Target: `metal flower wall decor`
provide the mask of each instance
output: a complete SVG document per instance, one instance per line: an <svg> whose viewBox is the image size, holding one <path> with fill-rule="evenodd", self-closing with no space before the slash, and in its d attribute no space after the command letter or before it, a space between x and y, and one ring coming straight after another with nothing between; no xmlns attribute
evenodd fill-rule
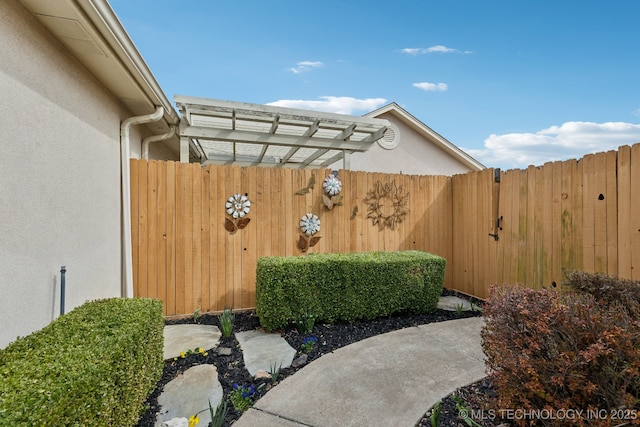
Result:
<svg viewBox="0 0 640 427"><path fill-rule="evenodd" d="M409 198L409 193L404 191L402 186L396 186L395 181L384 184L378 180L375 187L369 191L364 200L368 205L368 211L367 218L371 218L373 225L377 224L380 231L387 227L393 230L401 223L409 212L408 204Z"/></svg>
<svg viewBox="0 0 640 427"><path fill-rule="evenodd" d="M225 205L226 212L229 217L225 218L225 229L231 233L235 233L237 230L245 228L250 221L250 219L245 216L251 211L251 203L246 192L244 195L239 194L235 194L229 197Z"/></svg>
<svg viewBox="0 0 640 427"><path fill-rule="evenodd" d="M313 236L320 231L320 220L317 215L311 213L307 213L300 218L299 225L300 229L303 233L300 237L298 243L298 247L304 252L306 252L308 248L314 246L322 238L319 236Z"/></svg>
<svg viewBox="0 0 640 427"><path fill-rule="evenodd" d="M330 175L326 177L322 184L325 194L323 194L323 201L325 205L328 209L332 209L335 206L342 206L342 197L340 194L342 190L342 184L337 170L333 170Z"/></svg>

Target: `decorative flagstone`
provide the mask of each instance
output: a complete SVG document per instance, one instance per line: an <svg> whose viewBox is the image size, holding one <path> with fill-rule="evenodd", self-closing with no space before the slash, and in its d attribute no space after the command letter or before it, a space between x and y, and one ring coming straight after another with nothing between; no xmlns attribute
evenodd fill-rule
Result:
<svg viewBox="0 0 640 427"><path fill-rule="evenodd" d="M260 369L269 372L274 368L286 368L290 366L296 354L296 350L291 347L279 334L269 333L257 330L236 333L235 335L242 349L245 366L251 375L255 376Z"/></svg>
<svg viewBox="0 0 640 427"><path fill-rule="evenodd" d="M180 352L186 352L189 350L193 350L198 347L208 350L217 346L221 335L219 328L215 326L208 325L186 324L180 324L176 325L168 325L164 327L164 360L171 359L180 356Z"/></svg>
<svg viewBox="0 0 640 427"><path fill-rule="evenodd" d="M158 403L161 408L157 416L156 427L162 427L166 422L177 418L188 417L208 408L209 400L215 409L223 399L223 390L218 378L217 368L209 363L192 367L167 384L158 399ZM207 425L211 420L208 410L199 414L200 425Z"/></svg>

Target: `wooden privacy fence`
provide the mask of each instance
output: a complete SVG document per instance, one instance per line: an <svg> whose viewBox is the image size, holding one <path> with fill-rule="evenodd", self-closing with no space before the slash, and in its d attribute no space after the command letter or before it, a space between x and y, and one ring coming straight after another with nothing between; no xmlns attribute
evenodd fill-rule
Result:
<svg viewBox="0 0 640 427"><path fill-rule="evenodd" d="M134 266L134 295L163 299L165 315L193 313L199 306L203 311L218 311L226 307L245 308L255 307L255 279L257 259L262 256L288 256L305 254L298 248L300 218L309 211L317 215L321 222L320 241L306 253L385 251L417 249L437 254L449 260L452 251L451 232L452 225L451 178L441 176L416 176L340 171L342 183L342 205L327 209L322 200L322 183L330 170L297 170L285 168L241 167L176 163L172 162L131 160L133 266ZM408 194L409 213L394 231L388 228L381 231L367 217L368 210L364 198L379 183L397 188ZM230 195L246 193L251 202L250 224L232 234L224 228L226 217L225 204ZM294 194L308 187L312 175L317 183L304 194Z"/></svg>
<svg viewBox="0 0 640 427"><path fill-rule="evenodd" d="M573 269L601 273L640 281L640 194L635 187L640 181L640 143L632 147L624 146L617 151L588 155L579 160L548 163L541 167L530 167L525 170L510 170L499 174L499 183L495 182L494 171L487 170L452 177L453 203L452 256L448 264L454 289L484 299L491 284L517 283L536 288L557 286L563 283L565 271Z"/></svg>
<svg viewBox="0 0 640 427"><path fill-rule="evenodd" d="M328 210L322 202L322 182L330 170L299 170L283 168L239 167L131 160L133 262L135 295L162 298L166 315L193 313L199 307L204 311L219 311L226 307L250 308L255 306L255 274L257 258L271 255L288 256L305 254L298 248L300 217L308 212L316 213L321 220L320 241L307 252L333 252L393 251L415 249L431 252L447 259L446 287L482 298L486 298L490 284L518 283L537 288L563 283L563 269L578 269L640 280L640 194L633 191L633 183L640 182L640 143L631 147L625 146L616 151L586 156L580 160L548 163L543 166L497 173L494 169L453 176L415 176L345 171L339 171L343 186L342 205ZM379 229L368 217L368 204L364 199L378 184L394 186L408 195L409 212L396 229ZM225 204L230 195L246 193L251 202L250 224L232 234L225 229ZM383 199L383 210L389 210L390 199ZM313 189L307 187L313 175L316 183Z"/></svg>

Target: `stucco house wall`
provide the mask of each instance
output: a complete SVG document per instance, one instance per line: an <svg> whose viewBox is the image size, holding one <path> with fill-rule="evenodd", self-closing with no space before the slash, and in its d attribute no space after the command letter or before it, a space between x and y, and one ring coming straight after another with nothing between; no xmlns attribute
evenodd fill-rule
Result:
<svg viewBox="0 0 640 427"><path fill-rule="evenodd" d="M3 0L0 4L0 119L0 275L0 349L18 337L48 325L59 314L60 266L66 265L66 311L88 300L122 295L120 160L120 122L131 115L92 74L16 0ZM132 153L139 156L143 127L132 128Z"/></svg>
<svg viewBox="0 0 640 427"><path fill-rule="evenodd" d="M369 113L365 116L389 120L392 125L392 129L395 134L395 139L390 148L384 148L384 139L379 143L375 142L368 151L361 153L352 153L350 157L350 170L417 175L444 175L449 176L482 169L485 167L437 134L397 105L393 103L376 112ZM342 168L342 161L335 163L332 168Z"/></svg>

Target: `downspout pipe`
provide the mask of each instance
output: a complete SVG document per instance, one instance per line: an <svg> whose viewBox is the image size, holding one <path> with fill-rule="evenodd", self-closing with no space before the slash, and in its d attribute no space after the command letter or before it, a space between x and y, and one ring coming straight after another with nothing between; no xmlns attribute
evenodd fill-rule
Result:
<svg viewBox="0 0 640 427"><path fill-rule="evenodd" d="M122 237L123 275L122 296L126 298L133 298L133 287L132 239L131 232L131 214L130 191L130 131L131 127L136 125L158 121L163 118L164 110L163 106L157 106L155 112L151 114L131 117L124 120L121 124L120 132L121 154L121 167L122 221Z"/></svg>
<svg viewBox="0 0 640 427"><path fill-rule="evenodd" d="M151 143L157 142L161 141L166 140L172 137L176 134L176 126L172 125L170 129L167 133L160 135L154 135L143 139L142 144L142 157L145 161L149 159L149 147Z"/></svg>

